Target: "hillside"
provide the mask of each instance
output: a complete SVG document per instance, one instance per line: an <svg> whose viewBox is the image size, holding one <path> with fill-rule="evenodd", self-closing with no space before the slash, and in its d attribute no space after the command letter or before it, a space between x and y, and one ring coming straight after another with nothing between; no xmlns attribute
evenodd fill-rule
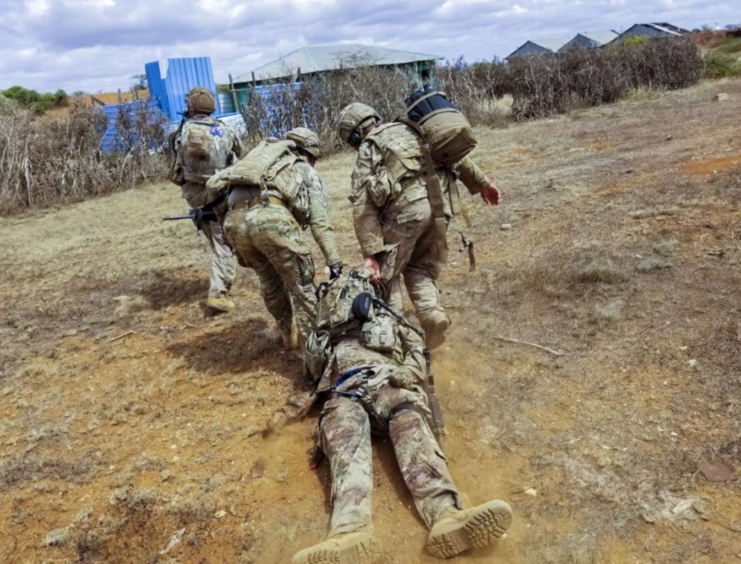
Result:
<svg viewBox="0 0 741 564"><path fill-rule="evenodd" d="M434 354L434 368L449 430L446 447L454 477L471 504L495 497L512 502L516 522L497 547L458 560L473 563L543 564L728 563L741 559L741 487L738 481L709 482L703 475L741 472L741 112L741 80L702 84L690 90L652 96L498 130L479 130L480 144L473 156L504 191L504 206L486 210L479 201L467 201L479 269L469 274L465 253L453 253L441 285L454 322L448 344ZM58 209L0 220L0 235L6 247L5 274L0 280L0 500L0 563L280 563L324 536L329 518L328 468L308 469L318 419L314 415L276 438L263 439L260 430L302 372L297 358L284 351L261 303L255 274L241 270L234 293L237 310L228 316L205 319L199 305L207 290L207 263L203 245L190 222L162 223L160 217L185 209L177 188L162 183ZM385 551L383 564L432 563L423 550L426 532L400 479L389 443L378 440L374 459L376 535ZM348 264L358 264L359 256L346 198L353 155L341 154L318 166L330 190L341 253ZM561 355L497 339L510 338L546 346ZM719 91L730 94L727 102L712 101ZM456 227L449 234L452 247L460 240Z"/></svg>

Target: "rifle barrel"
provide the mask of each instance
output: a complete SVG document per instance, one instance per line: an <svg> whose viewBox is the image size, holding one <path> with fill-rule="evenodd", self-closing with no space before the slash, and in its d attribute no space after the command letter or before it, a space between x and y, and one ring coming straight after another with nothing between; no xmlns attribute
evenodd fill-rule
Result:
<svg viewBox="0 0 741 564"><path fill-rule="evenodd" d="M196 219L194 215L185 215L183 216L167 216L162 218L163 222L164 221L183 220L188 219L192 220Z"/></svg>

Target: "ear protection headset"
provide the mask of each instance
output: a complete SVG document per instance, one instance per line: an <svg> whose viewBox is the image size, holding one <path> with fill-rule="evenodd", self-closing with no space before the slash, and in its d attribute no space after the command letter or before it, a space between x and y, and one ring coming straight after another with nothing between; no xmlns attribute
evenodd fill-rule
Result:
<svg viewBox="0 0 741 564"><path fill-rule="evenodd" d="M348 142L351 146L356 148L359 147L362 141L362 137L360 132L356 129L351 133L349 137Z"/></svg>

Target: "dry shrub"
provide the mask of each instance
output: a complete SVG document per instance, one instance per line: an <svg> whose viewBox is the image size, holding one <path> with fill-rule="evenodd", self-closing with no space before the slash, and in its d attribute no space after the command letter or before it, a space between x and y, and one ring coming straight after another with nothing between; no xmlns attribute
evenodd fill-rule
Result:
<svg viewBox="0 0 741 564"><path fill-rule="evenodd" d="M699 50L691 38L681 38L619 43L605 48L592 50L575 49L561 54L549 54L516 58L509 61L510 86L514 98L513 111L516 119L530 119L568 111L572 109L614 102L628 96L637 89L657 91L682 88L695 84L703 75L703 65Z"/></svg>
<svg viewBox="0 0 741 564"><path fill-rule="evenodd" d="M7 213L64 202L77 201L89 197L132 187L143 181L161 177L166 171L166 162L156 151L164 141L164 119L143 103L118 120L118 130L121 135L119 151L104 153L101 148L108 121L100 110L73 103L67 116L37 119L32 112L8 100L0 100L0 213Z"/></svg>
<svg viewBox="0 0 741 564"><path fill-rule="evenodd" d="M355 66L361 63L354 63L345 69L324 74L321 81L306 81L299 84L279 84L269 85L267 95L253 96L246 107L246 118L249 134L248 145L252 145L266 136L280 135L294 127L303 126L312 128L319 135L325 154L339 150L342 145L337 135L337 121L343 108L351 103L361 101L373 107L384 120L391 120L398 116L404 107L404 99L416 85L400 69L389 69L376 66Z"/></svg>
<svg viewBox="0 0 741 564"><path fill-rule="evenodd" d="M640 91L645 99L651 96L644 93L685 87L697 82L702 77L703 65L698 48L691 39L680 39L622 42L604 49L586 50L578 49L563 53L515 58L508 62L482 62L468 65L462 59L436 68L436 83L476 126L505 127L513 117L518 120L537 118L578 108L613 102ZM316 130L327 153L338 150L342 145L336 134L337 120L343 107L353 102L363 102L375 108L385 121L393 119L404 110L404 100L412 90L420 86L416 77L410 77L398 68L372 66L373 60L356 57L341 61L341 69L297 84L276 84L269 86L267 95L252 96L245 109L251 144L268 135L281 135L292 127L305 126ZM513 97L511 111L505 100Z"/></svg>

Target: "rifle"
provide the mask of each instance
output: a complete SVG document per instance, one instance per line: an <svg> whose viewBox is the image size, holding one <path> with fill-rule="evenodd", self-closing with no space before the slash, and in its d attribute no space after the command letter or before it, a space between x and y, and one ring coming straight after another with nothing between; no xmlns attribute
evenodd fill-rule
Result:
<svg viewBox="0 0 741 564"><path fill-rule="evenodd" d="M169 216L163 217L162 221L170 221L190 219L194 222L198 230L202 230L202 226L204 222L217 222L219 219L214 209L226 199L227 195L226 191L224 191L215 199L211 202L203 206L194 209L190 209L188 215L176 216Z"/></svg>
<svg viewBox="0 0 741 564"><path fill-rule="evenodd" d="M425 348L424 351L427 367L427 375L424 384L425 391L429 399L430 407L432 414L433 431L441 448L444 449L443 443L446 431L441 406L436 391L434 376L431 369L431 357L429 349Z"/></svg>

